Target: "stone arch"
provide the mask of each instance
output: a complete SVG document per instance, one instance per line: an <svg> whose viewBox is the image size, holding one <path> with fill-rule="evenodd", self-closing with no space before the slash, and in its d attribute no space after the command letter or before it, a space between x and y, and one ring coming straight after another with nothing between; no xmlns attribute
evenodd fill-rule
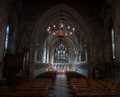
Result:
<svg viewBox="0 0 120 97"><path fill-rule="evenodd" d="M31 52L30 59L30 78L33 78L34 76L34 67L35 69L34 62L34 53L37 46L37 41L40 29L46 20L50 17L55 13L62 10L70 14L78 23L81 27L81 29L82 29L85 36L85 39L88 44L89 44L90 40L91 42L90 37L90 30L87 24L84 19L83 19L79 13L72 8L65 4L61 3L62 4L59 4L53 7L44 13L39 19L35 25L33 31L31 45L30 54Z"/></svg>
<svg viewBox="0 0 120 97"><path fill-rule="evenodd" d="M16 10L14 7L14 3L17 1L13 0L9 0L8 2L2 2L0 8L0 10L2 6L3 8L1 9L3 9L0 13L1 14L0 21L0 25L1 29L0 30L2 31L0 31L0 37L2 37L2 40L0 44L2 48L0 48L1 52L1 55L0 60L3 60L4 47L5 43L5 38L6 28L9 23L10 29L9 38L8 49L9 53L14 54L15 52L15 45L13 43L15 37L13 39L13 35L14 36L16 36L12 34L16 34L17 28L17 17L16 12L18 12L14 10ZM3 32L5 33L1 33L1 32ZM14 46L14 50L13 48Z"/></svg>

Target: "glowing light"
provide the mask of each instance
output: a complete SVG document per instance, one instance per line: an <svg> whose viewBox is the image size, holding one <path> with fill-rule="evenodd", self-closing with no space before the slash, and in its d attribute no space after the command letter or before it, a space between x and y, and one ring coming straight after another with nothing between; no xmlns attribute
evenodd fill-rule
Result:
<svg viewBox="0 0 120 97"><path fill-rule="evenodd" d="M58 38L61 42L63 38L70 37L74 34L75 30L75 28L71 28L69 25L65 24L65 27L62 20L60 20L60 23L56 25L53 25L51 28L50 25L47 29L47 30L49 34L50 35L56 37L54 36L58 37Z"/></svg>

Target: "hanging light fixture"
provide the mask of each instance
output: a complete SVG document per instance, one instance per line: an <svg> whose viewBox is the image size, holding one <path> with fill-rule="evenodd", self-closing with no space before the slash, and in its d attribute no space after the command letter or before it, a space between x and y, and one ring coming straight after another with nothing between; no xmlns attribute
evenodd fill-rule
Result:
<svg viewBox="0 0 120 97"><path fill-rule="evenodd" d="M67 27L63 25L63 21L61 20L60 19L59 25L59 29L57 29L56 25L51 26L50 28L50 25L47 29L48 32L50 36L56 37L61 41L64 39L62 38L70 37L74 35L75 29L74 27L70 27L68 24Z"/></svg>

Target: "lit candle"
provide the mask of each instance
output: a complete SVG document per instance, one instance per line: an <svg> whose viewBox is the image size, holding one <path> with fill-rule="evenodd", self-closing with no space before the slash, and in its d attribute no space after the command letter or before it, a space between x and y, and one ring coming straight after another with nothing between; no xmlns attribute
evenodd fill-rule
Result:
<svg viewBox="0 0 120 97"><path fill-rule="evenodd" d="M54 28L57 26L53 25Z"/></svg>
<svg viewBox="0 0 120 97"><path fill-rule="evenodd" d="M69 34L66 33L65 35L67 36Z"/></svg>
<svg viewBox="0 0 120 97"><path fill-rule="evenodd" d="M70 26L68 26L68 30L70 30Z"/></svg>
<svg viewBox="0 0 120 97"><path fill-rule="evenodd" d="M54 35L57 33L53 32L53 36Z"/></svg>
<svg viewBox="0 0 120 97"><path fill-rule="evenodd" d="M72 35L72 32L70 32L70 35Z"/></svg>
<svg viewBox="0 0 120 97"><path fill-rule="evenodd" d="M75 28L72 29L74 33L75 29Z"/></svg>

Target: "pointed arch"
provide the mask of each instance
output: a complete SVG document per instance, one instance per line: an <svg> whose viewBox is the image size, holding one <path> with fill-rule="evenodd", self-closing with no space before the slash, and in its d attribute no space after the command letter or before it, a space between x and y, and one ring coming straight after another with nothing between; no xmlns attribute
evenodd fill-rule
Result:
<svg viewBox="0 0 120 97"><path fill-rule="evenodd" d="M90 31L87 24L80 14L72 8L65 4L59 4L55 6L50 9L43 14L39 19L35 25L34 28L32 35L32 40L35 39L34 42L38 43L37 42L37 38L40 30L39 30L49 17L51 17L51 16L59 11L63 10L64 11L67 13L68 13L77 21L78 21L79 24L82 29L85 36L85 40L88 42L90 42L90 34L89 36L90 32Z"/></svg>
<svg viewBox="0 0 120 97"><path fill-rule="evenodd" d="M34 75L34 67L35 69L34 62L34 54L37 46L37 42L40 30L42 27L44 23L45 21L46 23L46 20L54 14L62 10L69 14L70 16L74 18L75 21L77 21L81 28L85 36L85 39L88 44L90 41L90 32L89 28L87 24L80 14L72 8L65 4L62 3L57 5L55 6L54 6L43 14L39 19L35 25L33 31L32 35L31 48L30 52L31 52L30 58L31 62L30 67L30 71L32 75L29 76L33 77Z"/></svg>

